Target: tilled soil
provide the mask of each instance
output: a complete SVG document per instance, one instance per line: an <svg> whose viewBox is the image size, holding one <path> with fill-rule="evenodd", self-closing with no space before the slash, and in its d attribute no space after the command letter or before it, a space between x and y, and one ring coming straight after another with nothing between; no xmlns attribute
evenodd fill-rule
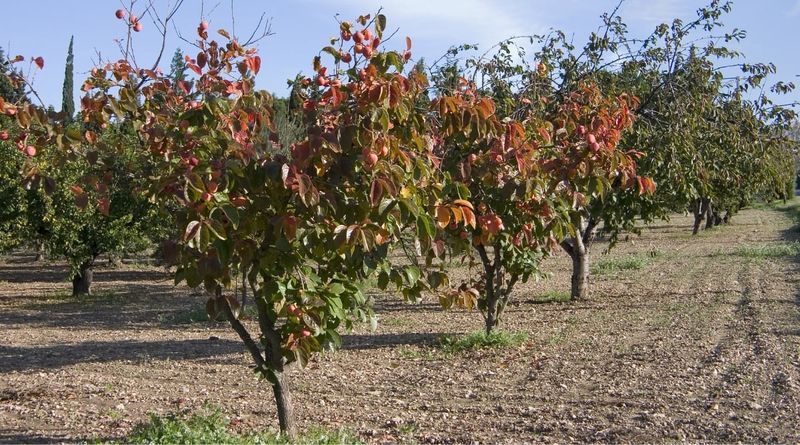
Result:
<svg viewBox="0 0 800 445"><path fill-rule="evenodd" d="M418 305L405 305L394 295L375 294L376 310L382 320L375 332L363 326L344 336L344 350L315 358L305 370L292 370L296 410L302 427L350 428L365 442L471 443L476 442L799 442L800 434L800 298L798 291L798 257L746 258L731 254L741 245L767 245L796 240L800 234L785 215L775 210L746 210L728 226L690 237L688 217L646 227L641 235L617 246L607 258L657 252L645 268L593 277L592 296L581 302L540 304L536 299L547 290L569 290L569 261L563 254L546 261L553 278L519 287L503 321L502 330L528 332L529 340L520 347L445 354L434 343L443 334L481 330L482 320L477 312L439 310L433 298ZM67 297L64 266L30 264L20 255L0 262L0 442L68 442L122 438L150 412L165 413L198 408L207 401L221 407L238 430L277 428L271 389L254 378L241 342L225 323L188 322L188 313L199 314L205 297L173 285L170 277L158 268L144 266L97 270L96 298L81 303ZM599 261L605 245L596 243L591 259Z"/></svg>

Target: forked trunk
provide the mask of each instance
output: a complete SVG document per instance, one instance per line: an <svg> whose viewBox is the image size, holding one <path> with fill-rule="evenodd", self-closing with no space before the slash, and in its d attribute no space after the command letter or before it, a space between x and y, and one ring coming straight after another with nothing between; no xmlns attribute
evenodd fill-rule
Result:
<svg viewBox="0 0 800 445"><path fill-rule="evenodd" d="M91 287L93 280L93 260L88 260L81 264L77 273L72 279L72 296L75 297L81 295L91 295Z"/></svg>
<svg viewBox="0 0 800 445"><path fill-rule="evenodd" d="M266 350L262 352L245 327L233 312L228 299L222 297L222 289L218 287L216 297L221 304L223 310L232 327L242 340L253 358L261 374L271 382L277 410L280 430L288 439L293 440L297 434L292 399L287 377L285 373L285 365L282 353L280 332L275 328L267 313L266 301L256 298L255 302L258 309L259 319L259 327L261 331L260 339ZM254 296L257 295L254 289Z"/></svg>

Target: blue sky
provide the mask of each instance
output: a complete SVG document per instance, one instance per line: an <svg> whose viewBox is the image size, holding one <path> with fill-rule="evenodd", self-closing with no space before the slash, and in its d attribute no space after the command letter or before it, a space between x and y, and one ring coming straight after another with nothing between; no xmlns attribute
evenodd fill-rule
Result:
<svg viewBox="0 0 800 445"><path fill-rule="evenodd" d="M399 28L398 37L387 45L401 47L405 34L414 40L414 58L437 59L451 44L476 43L486 47L508 36L541 33L551 28L563 29L579 44L600 24L599 16L616 5L617 0L386 0L379 1L359 0L274 2L251 0L234 0L233 5L237 33L250 34L262 11L271 19L273 35L259 43L263 63L258 85L281 96L286 95L286 80L301 71L309 72L312 58L338 30L334 15L338 13L342 19L351 19L360 14L373 12L382 5L387 16L389 31ZM104 60L119 58L120 54L114 39L125 37L124 23L114 17L114 12L122 4L117 0L29 0L5 2L0 20L0 45L9 55L42 56L45 60L45 70L35 73L35 86L46 102L60 109L66 51L70 35L75 37L75 70L76 90L101 53ZM800 60L796 46L800 17L800 0L735 0L732 13L723 19L727 26L748 30L748 38L736 48L744 52L748 62L772 61L778 66L777 80L800 82ZM707 2L696 0L625 0L621 12L633 35L646 35L658 24L676 17L692 18L695 11ZM146 17L143 31L135 35L134 46L141 65L152 64L161 38ZM231 0L205 1L205 12L212 29L231 28ZM176 25L186 36L193 37L201 12L201 0L186 0L176 19ZM171 30L162 64L166 71L175 48L187 46ZM170 0L153 0L158 8L165 10ZM787 97L787 101L800 101L800 92ZM146 1L139 0L140 10Z"/></svg>

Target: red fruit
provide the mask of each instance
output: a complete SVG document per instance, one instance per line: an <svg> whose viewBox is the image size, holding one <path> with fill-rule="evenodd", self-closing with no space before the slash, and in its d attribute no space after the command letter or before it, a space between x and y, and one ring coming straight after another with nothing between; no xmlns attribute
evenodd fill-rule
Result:
<svg viewBox="0 0 800 445"><path fill-rule="evenodd" d="M594 142L590 144L590 148L592 152L598 152L600 149L600 144L596 142Z"/></svg>
<svg viewBox="0 0 800 445"><path fill-rule="evenodd" d="M133 15L131 15L130 18L130 23L133 24L137 23L139 20L137 16Z"/></svg>
<svg viewBox="0 0 800 445"><path fill-rule="evenodd" d="M459 234L460 239L465 240L463 239L467 239L468 235L469 234L465 231L461 231Z"/></svg>
<svg viewBox="0 0 800 445"><path fill-rule="evenodd" d="M216 182L212 181L213 182L209 182L206 188L209 193L216 193L218 189L218 185Z"/></svg>
<svg viewBox="0 0 800 445"><path fill-rule="evenodd" d="M197 166L199 163L199 159L198 159L195 157L190 157L188 161L188 163L192 166Z"/></svg>
<svg viewBox="0 0 800 445"><path fill-rule="evenodd" d="M296 304L289 304L287 308L287 312L291 315L295 316L296 317L301 317L303 312L302 311L302 310L298 308Z"/></svg>
<svg viewBox="0 0 800 445"><path fill-rule="evenodd" d="M596 143L596 138L594 134L589 133L586 138L588 144L592 144Z"/></svg>
<svg viewBox="0 0 800 445"><path fill-rule="evenodd" d="M5 141L9 139L9 133L6 131L0 131L0 140Z"/></svg>
<svg viewBox="0 0 800 445"><path fill-rule="evenodd" d="M27 156L32 157L36 155L37 151L35 147L30 145L25 148L24 152Z"/></svg>
<svg viewBox="0 0 800 445"><path fill-rule="evenodd" d="M371 46L374 50L375 49L379 46L380 42L380 40L377 36L372 42Z"/></svg>
<svg viewBox="0 0 800 445"><path fill-rule="evenodd" d="M371 41L372 39L372 34L370 30L369 29L365 29L363 32L363 36L366 41Z"/></svg>
<svg viewBox="0 0 800 445"><path fill-rule="evenodd" d="M307 337L312 335L311 331L305 328L300 331L301 338L302 337Z"/></svg>
<svg viewBox="0 0 800 445"><path fill-rule="evenodd" d="M383 145L380 150L380 155L384 157L388 155L389 151L389 147L387 145Z"/></svg>
<svg viewBox="0 0 800 445"><path fill-rule="evenodd" d="M370 153L366 156L365 160L366 164L370 167L374 166L377 162L378 160L378 156L374 153Z"/></svg>
<svg viewBox="0 0 800 445"><path fill-rule="evenodd" d="M468 156L468 160L470 164L472 164L476 162L477 158L478 158L476 154L473 153Z"/></svg>
<svg viewBox="0 0 800 445"><path fill-rule="evenodd" d="M317 75L316 81L317 85L321 86L325 86L329 83L328 79L323 76L324 75L319 75L318 77Z"/></svg>
<svg viewBox="0 0 800 445"><path fill-rule="evenodd" d="M207 30L209 26L208 22L204 20L200 22L199 28L202 30Z"/></svg>
<svg viewBox="0 0 800 445"><path fill-rule="evenodd" d="M119 9L115 11L115 16L119 19L123 19L125 16L125 12L123 9Z"/></svg>
<svg viewBox="0 0 800 445"><path fill-rule="evenodd" d="M348 63L348 64L352 61L352 57L351 54L347 53L343 53L342 55L341 53L341 59L344 63Z"/></svg>
<svg viewBox="0 0 800 445"><path fill-rule="evenodd" d="M205 202L211 201L212 197L211 193L205 192L201 195L201 200Z"/></svg>
<svg viewBox="0 0 800 445"><path fill-rule="evenodd" d="M353 35L353 39L356 44L360 44L364 41L365 35L362 31L358 31Z"/></svg>
<svg viewBox="0 0 800 445"><path fill-rule="evenodd" d="M351 39L352 35L352 34L350 31L346 30L342 30L341 32L341 36L343 40L348 41Z"/></svg>
<svg viewBox="0 0 800 445"><path fill-rule="evenodd" d="M303 103L303 107L304 111L309 112L313 111L315 108L315 102L311 100L306 99Z"/></svg>
<svg viewBox="0 0 800 445"><path fill-rule="evenodd" d="M363 51L364 47L365 46L360 43L357 43L354 47L356 53L357 53L361 54Z"/></svg>
<svg viewBox="0 0 800 445"><path fill-rule="evenodd" d="M586 130L585 126L581 125L580 125L576 128L575 133L579 136L585 134Z"/></svg>
<svg viewBox="0 0 800 445"><path fill-rule="evenodd" d="M134 26L133 27L134 31L138 32L142 31L143 27L143 26L140 22L136 22Z"/></svg>
<svg viewBox="0 0 800 445"><path fill-rule="evenodd" d="M368 59L372 57L373 53L373 48L369 46L365 46L362 52L363 55Z"/></svg>

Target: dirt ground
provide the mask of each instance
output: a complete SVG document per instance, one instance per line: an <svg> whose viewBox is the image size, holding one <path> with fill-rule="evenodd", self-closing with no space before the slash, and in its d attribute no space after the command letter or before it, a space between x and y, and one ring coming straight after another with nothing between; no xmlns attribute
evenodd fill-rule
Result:
<svg viewBox="0 0 800 445"><path fill-rule="evenodd" d="M730 225L691 238L688 218L680 216L651 226L610 253L611 259L651 251L660 253L643 269L593 277L591 298L581 302L540 304L535 300L547 290L569 290L569 261L563 254L546 262L553 278L520 287L504 319L503 330L528 332L529 340L520 347L445 355L434 344L441 334L471 332L482 328L479 313L440 310L433 300L419 305L405 305L392 295L375 295L381 322L373 333L365 326L345 336L344 350L317 358L304 370L293 370L296 410L302 427L352 428L364 442L450 443L561 442L800 442L800 258L746 258L730 254L740 245L772 245L800 237L791 220L778 210L744 210ZM123 437L150 412L165 413L201 407L205 400L218 405L242 431L277 427L271 390L249 371L250 360L235 334L224 323L186 322L188 312L200 313L204 298L183 287L174 287L169 276L155 267L144 266L101 269L96 274L98 298L82 304L64 296L69 289L63 265L35 266L14 255L0 264L0 442L66 442ZM601 260L603 244L594 245L592 261Z"/></svg>

